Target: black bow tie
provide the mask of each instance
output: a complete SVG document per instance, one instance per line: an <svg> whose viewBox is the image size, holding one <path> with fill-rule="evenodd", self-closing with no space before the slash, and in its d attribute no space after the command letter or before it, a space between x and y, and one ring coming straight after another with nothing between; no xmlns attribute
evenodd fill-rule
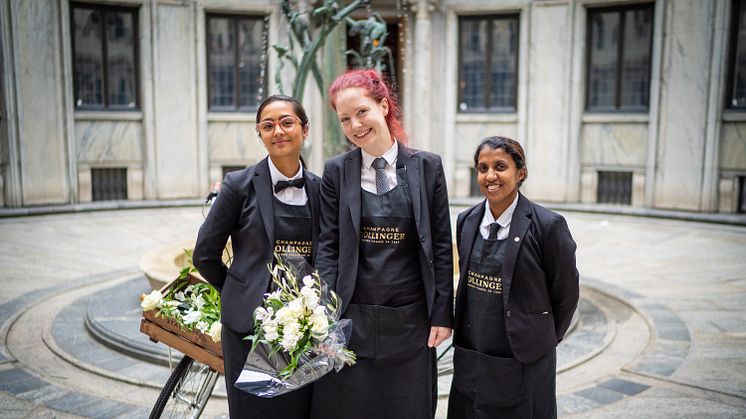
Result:
<svg viewBox="0 0 746 419"><path fill-rule="evenodd" d="M300 178L288 181L284 181L280 180L274 186L274 192L277 193L289 187L303 188L305 184L305 178L302 177Z"/></svg>

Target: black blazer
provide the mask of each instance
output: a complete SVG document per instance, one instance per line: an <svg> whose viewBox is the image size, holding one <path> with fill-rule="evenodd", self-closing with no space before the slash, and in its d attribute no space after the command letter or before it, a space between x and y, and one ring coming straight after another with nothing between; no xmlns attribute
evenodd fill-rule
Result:
<svg viewBox="0 0 746 419"><path fill-rule="evenodd" d="M268 163L266 158L255 165L226 175L219 195L199 231L193 255L193 263L203 277L221 292L221 322L238 333L247 333L253 325L253 311L261 304L263 295L268 289L270 278L267 264L273 262L274 224L272 183ZM304 169L305 189L310 203L314 246L312 258L316 255L319 226L319 177ZM233 260L229 269L222 261L222 253L230 235L232 243Z"/></svg>
<svg viewBox="0 0 746 419"><path fill-rule="evenodd" d="M569 326L579 300L579 276L576 266L575 254L576 246L564 218L558 214L535 204L519 193L518 202L512 217L502 268L502 280L505 324L508 338L515 357L519 362L530 363L549 353L563 337ZM474 241L485 210L485 202L481 202L460 214L457 221L457 240L459 255L460 278L456 301L456 326L461 324L461 307L464 303L466 275Z"/></svg>
<svg viewBox="0 0 746 419"><path fill-rule="evenodd" d="M420 241L419 261L423 279L427 305L432 326L453 327L453 271L451 230L447 190L441 159L437 154L411 149L399 144L397 164L405 166L407 183L412 197L414 218ZM329 159L325 165L321 189L321 228L316 264L321 275L342 298L342 313L346 310L355 288L358 266L360 221L361 215L361 174L362 156L360 148Z"/></svg>

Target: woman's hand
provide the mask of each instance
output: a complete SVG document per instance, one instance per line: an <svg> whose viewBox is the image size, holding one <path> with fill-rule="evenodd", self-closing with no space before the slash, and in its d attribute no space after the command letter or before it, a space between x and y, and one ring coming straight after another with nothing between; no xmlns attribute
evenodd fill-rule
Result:
<svg viewBox="0 0 746 419"><path fill-rule="evenodd" d="M436 347L440 345L444 340L448 339L451 335L452 329L447 327L432 326L430 334L428 341L428 347Z"/></svg>

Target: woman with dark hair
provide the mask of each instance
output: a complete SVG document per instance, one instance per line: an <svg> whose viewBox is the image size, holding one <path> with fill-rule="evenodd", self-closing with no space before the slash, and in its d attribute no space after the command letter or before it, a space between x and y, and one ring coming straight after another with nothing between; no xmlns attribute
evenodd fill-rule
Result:
<svg viewBox="0 0 746 419"><path fill-rule="evenodd" d="M343 316L353 321L349 346L357 355L357 364L329 374L314 384L312 418L409 418L433 418L436 406L436 372L435 347L450 336L452 324L452 252L450 220L446 184L440 157L432 153L411 149L406 146L407 137L399 119L398 106L388 86L374 70L352 70L338 77L330 87L329 96L346 137L357 148L328 160L325 165L321 195L321 229L316 263L321 275L341 297Z"/></svg>
<svg viewBox="0 0 746 419"><path fill-rule="evenodd" d="M576 245L563 217L528 200L518 189L528 175L523 148L517 141L502 137L490 137L483 140L476 149L474 159L479 187L486 199L458 216L457 227L460 276L456 300L454 374L449 400L448 419L527 418L555 418L557 414L555 389L556 373L556 346L568 329L579 299L578 273L575 261Z"/></svg>
<svg viewBox="0 0 746 419"><path fill-rule="evenodd" d="M230 418L300 419L309 417L311 385L287 394L267 399L251 395L233 386L242 370L251 346L251 341L243 339L252 332L254 310L261 304L263 296L269 289L271 280L267 265L273 262L273 253L277 252L289 258L302 258L312 263L317 249L320 178L305 169L300 153L302 145L309 132L309 122L305 111L299 102L289 96L273 95L264 100L257 110L256 130L268 153L268 157L253 166L226 175L220 192L199 232L193 256L194 265L204 277L221 292L222 347ZM222 261L223 250L230 236L233 250L233 260L229 269ZM297 246L285 246L289 243L303 243Z"/></svg>

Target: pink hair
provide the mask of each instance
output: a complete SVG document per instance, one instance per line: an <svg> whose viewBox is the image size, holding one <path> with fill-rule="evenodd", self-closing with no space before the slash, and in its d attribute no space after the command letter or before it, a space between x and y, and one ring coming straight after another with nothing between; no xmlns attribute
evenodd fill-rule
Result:
<svg viewBox="0 0 746 419"><path fill-rule="evenodd" d="M402 125L399 106L394 94L388 85L377 71L370 69L359 69L357 70L350 70L341 75L336 78L330 87L328 92L332 108L336 110L336 96L339 91L349 88L362 88L367 92L368 96L379 102L385 98L389 105L389 111L385 118L389 130L392 136L402 143L406 145L408 141L408 137Z"/></svg>

